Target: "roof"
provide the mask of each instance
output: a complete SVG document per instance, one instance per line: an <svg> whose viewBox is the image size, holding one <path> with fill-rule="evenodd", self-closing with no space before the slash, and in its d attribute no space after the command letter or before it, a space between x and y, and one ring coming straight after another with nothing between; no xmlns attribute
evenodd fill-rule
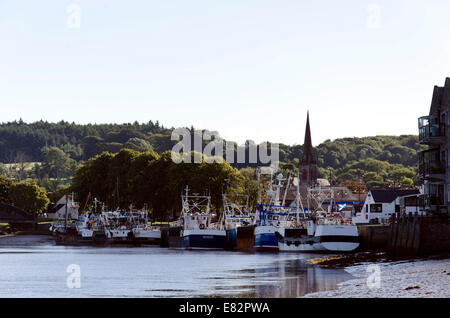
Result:
<svg viewBox="0 0 450 318"><path fill-rule="evenodd" d="M46 213L55 213L65 206L65 204L55 204L55 205L47 209Z"/></svg>
<svg viewBox="0 0 450 318"><path fill-rule="evenodd" d="M443 87L436 86L434 87L432 101L430 109L430 116L433 115L437 116L439 114L439 110L444 107L447 102L448 104L448 102L450 95L450 78L446 78L445 83Z"/></svg>
<svg viewBox="0 0 450 318"><path fill-rule="evenodd" d="M332 187L333 191L333 201L358 201L358 194L354 194L351 190L346 187ZM295 199L296 201L297 190L296 186L291 185L288 190L286 194L286 205L290 205ZM307 207L308 203L308 187L300 186L300 195L302 202L303 206ZM326 201L330 201L330 198L326 194L329 188L324 188L323 198L324 202ZM283 200L285 191L285 187L280 188L280 199ZM317 208L317 202L314 200L310 200L311 208ZM363 202L364 198L365 198L361 192L361 199Z"/></svg>
<svg viewBox="0 0 450 318"><path fill-rule="evenodd" d="M390 203L392 202L399 197L411 195L420 194L420 191L416 189L417 190L405 190L383 189L373 189L375 190L370 190L370 192L375 202L386 203Z"/></svg>

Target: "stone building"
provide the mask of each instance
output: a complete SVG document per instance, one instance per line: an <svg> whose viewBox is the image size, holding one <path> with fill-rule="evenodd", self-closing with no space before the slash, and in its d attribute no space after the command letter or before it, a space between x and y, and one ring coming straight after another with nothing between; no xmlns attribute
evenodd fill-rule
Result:
<svg viewBox="0 0 450 318"><path fill-rule="evenodd" d="M450 78L446 78L444 87L435 86L433 93L429 115L419 118L419 143L429 146L427 150L423 151L419 154L419 174L423 183L423 203L425 211L430 215L445 214L449 214L450 194L450 147L449 142L450 132L449 128L450 106Z"/></svg>

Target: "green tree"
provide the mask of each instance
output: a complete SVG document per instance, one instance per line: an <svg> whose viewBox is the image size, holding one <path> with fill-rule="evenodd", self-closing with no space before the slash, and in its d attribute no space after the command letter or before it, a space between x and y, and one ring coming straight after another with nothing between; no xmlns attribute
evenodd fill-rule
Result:
<svg viewBox="0 0 450 318"><path fill-rule="evenodd" d="M10 179L2 176L0 176L0 203L6 204L10 204L12 203L10 199L9 192L10 189L14 183L15 182Z"/></svg>
<svg viewBox="0 0 450 318"><path fill-rule="evenodd" d="M153 151L153 149L150 143L143 139L137 138L131 138L124 144L124 148L126 148L141 152L144 152Z"/></svg>
<svg viewBox="0 0 450 318"><path fill-rule="evenodd" d="M69 155L68 155L62 150L56 147L48 147L43 149L44 156L45 160L43 164L42 169L51 177L58 179L62 178L66 178L72 175L76 164L75 160L71 159Z"/></svg>
<svg viewBox="0 0 450 318"><path fill-rule="evenodd" d="M369 188L376 187L380 187L384 185L384 181L383 177L379 175L375 172L368 172L364 174L363 178L364 182Z"/></svg>
<svg viewBox="0 0 450 318"><path fill-rule="evenodd" d="M397 186L402 186L404 185L409 186L414 184L413 180L416 175L416 173L413 169L409 168L397 168L389 173L389 178L393 181L394 185L394 187Z"/></svg>
<svg viewBox="0 0 450 318"><path fill-rule="evenodd" d="M34 182L21 182L11 185L9 192L9 196L14 205L19 208L29 213L35 214L42 213L47 206L49 202L49 200L44 189L40 187Z"/></svg>

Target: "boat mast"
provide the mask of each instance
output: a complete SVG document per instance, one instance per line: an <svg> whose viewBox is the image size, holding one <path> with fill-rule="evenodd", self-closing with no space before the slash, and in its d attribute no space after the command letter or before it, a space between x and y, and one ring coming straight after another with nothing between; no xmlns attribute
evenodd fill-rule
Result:
<svg viewBox="0 0 450 318"><path fill-rule="evenodd" d="M69 196L65 195L65 223L64 228L67 229L67 225L68 213L68 197Z"/></svg>
<svg viewBox="0 0 450 318"><path fill-rule="evenodd" d="M285 204L285 202L288 190L289 190L291 177L292 172L289 172L288 178L284 193L283 198L282 204L280 205L284 206Z"/></svg>
<svg viewBox="0 0 450 318"><path fill-rule="evenodd" d="M304 219L306 218L305 211L303 207L300 195L300 191L301 173L302 172L298 171L298 177L297 175L298 180L297 185L297 222L299 219L299 208L300 206L303 213Z"/></svg>
<svg viewBox="0 0 450 318"><path fill-rule="evenodd" d="M257 171L257 176L258 192L258 203L260 206L261 202L261 195L260 182L260 178L261 170L258 166Z"/></svg>

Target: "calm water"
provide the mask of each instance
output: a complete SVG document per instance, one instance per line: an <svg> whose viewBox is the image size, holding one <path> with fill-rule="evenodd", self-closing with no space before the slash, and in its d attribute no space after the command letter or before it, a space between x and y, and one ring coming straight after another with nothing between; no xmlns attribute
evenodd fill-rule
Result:
<svg viewBox="0 0 450 318"><path fill-rule="evenodd" d="M299 297L311 292L334 289L337 283L353 278L345 270L327 269L305 264L307 259L319 255L295 254L249 254L237 252L214 251L179 251L153 247L73 247L55 246L51 237L39 236L20 236L16 237L0 238L0 297L287 297ZM66 282L70 273L65 271L70 264L79 265L81 270L81 289L68 289Z"/></svg>

